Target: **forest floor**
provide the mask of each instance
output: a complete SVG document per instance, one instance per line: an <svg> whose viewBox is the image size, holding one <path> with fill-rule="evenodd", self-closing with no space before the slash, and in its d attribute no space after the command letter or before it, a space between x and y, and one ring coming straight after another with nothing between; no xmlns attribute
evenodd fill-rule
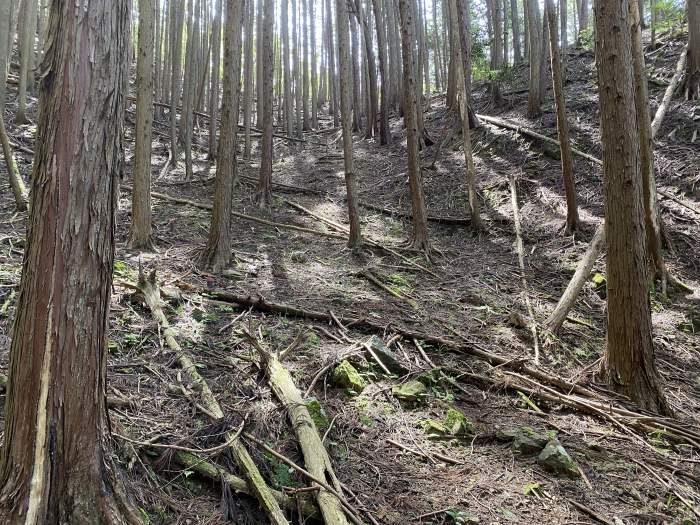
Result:
<svg viewBox="0 0 700 525"><path fill-rule="evenodd" d="M475 238L464 225L430 223L433 261L402 247L412 227L404 216L377 211L376 207L410 213L404 133L399 119L393 121L394 145L387 147L355 137L356 169L361 202L375 206L361 208L363 234L402 255L367 246L359 255L348 250L343 239L233 218L234 262L224 278L202 271L199 258L208 234L210 211L185 204L153 199L157 253L140 255L126 250L131 196L124 191L120 199L108 366L108 394L122 401L109 409L113 432L138 440L206 449L221 443L221 435L197 406L195 393L183 397L173 385L188 386L150 313L122 283L135 281L140 261L171 289L184 282L200 288L185 287L165 311L183 348L192 355L234 427L246 416L248 431L282 454L303 463L294 433L240 329L246 326L269 349L284 352L283 362L303 393L321 369L347 355L367 385L360 394L333 386L329 372L310 391L323 410L314 414L340 480L358 497L352 501L381 524L518 523L697 523L700 506L700 450L670 441L663 431L642 433L566 406L517 393L519 384L541 389L516 375L512 367L492 365L465 352L393 336L402 328L441 337L515 361L533 359L533 339L521 320L527 318L517 256L508 176L515 176L523 222L529 292L537 321L543 322L554 307L602 217L602 170L586 160L574 159L582 227L574 237L562 235L565 207L557 153L510 131L484 124L473 136L479 191L488 232ZM666 253L670 271L696 290L694 294L652 295L656 358L668 400L683 428L700 429L700 215L675 201L661 196L662 216L673 248ZM277 140L273 179L277 184L272 208L263 212L252 202L257 166L240 161L234 210L272 221L332 234L332 227L290 205L290 201L330 220L346 225L341 140L331 146L291 147ZM167 458L115 438L114 442L136 501L152 524L224 524L221 482L205 480ZM540 333L542 371L608 395L596 374L605 343L605 294L590 281L584 290L560 336ZM700 210L700 141L690 142L700 117L697 104L675 99L654 146L658 187ZM0 366L5 374L12 317L21 268L26 214L16 214L4 170L0 182ZM601 158L595 67L592 52L572 49L566 56L566 89L573 145ZM429 215L460 218L465 216L464 159L458 137L440 153L435 169L422 170ZM539 120L525 118L527 69L515 68L512 81L502 85L507 104L493 108L484 85L475 85L476 111L514 121L555 138L556 124L550 90ZM153 161L154 191L203 203L211 203L214 168L202 154L196 157L195 180L185 181L182 165L160 177L168 153L163 138L155 137ZM386 328L381 332L258 311L208 299L205 291L217 289L349 318L367 319ZM503 430L558 438L585 476L563 477L544 470L535 455L519 454L503 436ZM683 42L679 37L648 57L652 115L674 70ZM307 484L303 477L249 442L249 450L270 485L292 491ZM375 336L390 344L406 374L386 375L358 345ZM443 95L433 95L424 121L431 136L440 142L451 124ZM244 496L225 501L234 523L266 523L254 500ZM453 408L473 422L472 432L453 436L436 425ZM428 387L414 402L399 401L393 388L420 377ZM9 129L13 139L31 149L30 127ZM307 134L307 139L326 144L338 138L336 131ZM22 173L28 173L31 156L18 151ZM207 458L235 471L225 454ZM423 152L423 166L432 164L434 147ZM437 366L444 372L443 381L428 373ZM604 274L605 264L601 257L593 271Z"/></svg>

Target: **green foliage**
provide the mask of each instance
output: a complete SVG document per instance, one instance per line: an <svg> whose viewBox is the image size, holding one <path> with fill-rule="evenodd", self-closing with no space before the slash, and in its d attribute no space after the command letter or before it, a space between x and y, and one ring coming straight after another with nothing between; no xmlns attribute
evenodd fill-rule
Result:
<svg viewBox="0 0 700 525"><path fill-rule="evenodd" d="M656 29L657 33L671 28L680 26L683 22L685 14L685 2L680 2L676 0L657 0L651 4L656 14Z"/></svg>
<svg viewBox="0 0 700 525"><path fill-rule="evenodd" d="M592 26L584 29L579 32L579 41L581 46L586 49L593 49L594 43L595 42L594 35L594 31Z"/></svg>

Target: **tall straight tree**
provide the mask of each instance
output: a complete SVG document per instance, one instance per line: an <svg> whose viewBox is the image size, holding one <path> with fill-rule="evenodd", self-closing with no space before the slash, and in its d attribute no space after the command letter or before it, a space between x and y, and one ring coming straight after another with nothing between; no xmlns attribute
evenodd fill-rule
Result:
<svg viewBox="0 0 700 525"><path fill-rule="evenodd" d="M307 0L309 8L309 34L311 50L311 91L311 127L314 129L318 128L318 92L317 73L316 42L316 33L315 4L316 4L315 0Z"/></svg>
<svg viewBox="0 0 700 525"><path fill-rule="evenodd" d="M253 63L254 19L254 4L253 0L247 0L245 7L245 23L244 68L243 122L245 135L244 152L244 159L250 162L252 145L251 137L252 117L254 84Z"/></svg>
<svg viewBox="0 0 700 525"><path fill-rule="evenodd" d="M387 145L391 143L391 136L389 124L389 85L390 83L387 50L386 25L380 4L380 0L371 0L374 14L377 37L377 44L380 67L381 78L380 91L381 98L380 119L379 132L380 130L380 144Z"/></svg>
<svg viewBox="0 0 700 525"><path fill-rule="evenodd" d="M172 55L171 64L170 112L170 136L172 160L174 166L177 162L178 152L177 119L177 107L180 99L182 83L182 41L185 10L185 0L171 0L170 25L171 23L170 46Z"/></svg>
<svg viewBox="0 0 700 525"><path fill-rule="evenodd" d="M151 192L151 147L153 116L153 76L154 54L154 26L155 6L153 0L139 0L138 45L136 89L136 124L133 181L131 227L129 239L129 243L132 248L149 250L153 248L152 239Z"/></svg>
<svg viewBox="0 0 700 525"><path fill-rule="evenodd" d="M0 522L10 524L103 524L142 523L139 517L127 506L106 449L108 432L105 393L107 325L114 255L114 233L121 159L121 144L128 70L129 0L86 0L82 2L52 2L47 29L47 46L42 65L39 117L31 195L32 203L19 297L13 331L5 410L5 435L0 472Z"/></svg>
<svg viewBox="0 0 700 525"><path fill-rule="evenodd" d="M669 412L655 366L645 244L644 210L637 115L635 109L635 95L631 36L628 27L629 2L634 0L597 0L595 8L597 68L598 72L604 175L604 191L607 255L607 344L602 368L611 389L627 396L641 407L654 412Z"/></svg>
<svg viewBox="0 0 700 525"><path fill-rule="evenodd" d="M350 89L351 75L349 41L349 23L348 0L336 0L336 20L338 44L338 53L340 80L340 103L344 153L344 162L348 209L350 227L349 246L354 249L358 249L362 243L359 214L359 205L357 200L356 179L354 171L352 125L352 114L353 110Z"/></svg>
<svg viewBox="0 0 700 525"><path fill-rule="evenodd" d="M457 14L455 22L458 29L453 31L456 39L458 39L457 52L460 59L460 67L457 75L460 81L460 110L462 127L463 145L465 157L465 167L468 192L468 204L472 228L476 233L484 228L480 215L480 208L476 188L476 180L472 151L469 112L469 103L471 95L471 35L468 28L471 27L470 14L470 8L468 0L453 0L453 11Z"/></svg>
<svg viewBox="0 0 700 525"><path fill-rule="evenodd" d="M688 40L688 48L686 62L686 71L683 86L683 90L687 100L700 99L700 0L687 0Z"/></svg>
<svg viewBox="0 0 700 525"><path fill-rule="evenodd" d="M528 31L529 37L529 80L528 103L528 116L532 118L537 117L541 111L541 105L543 100L542 63L544 59L542 51L543 47L543 30L541 17L537 0L525 0L527 8Z"/></svg>
<svg viewBox="0 0 700 525"><path fill-rule="evenodd" d="M11 14L12 10L12 0L0 0L0 114L4 111L6 99L6 89L9 53L12 18Z"/></svg>
<svg viewBox="0 0 700 525"><path fill-rule="evenodd" d="M422 185L422 180L419 153L419 144L420 136L417 117L418 109L416 82L414 71L414 54L413 49L415 21L411 7L411 0L399 0L399 14L401 22L401 33L403 76L404 117L407 133L409 187L411 196L413 231L411 242L412 247L430 254L430 246L427 227L427 216Z"/></svg>
<svg viewBox="0 0 700 525"><path fill-rule="evenodd" d="M262 30L262 35L258 34L262 39L262 54L259 58L259 63L262 68L262 113L261 117L262 129L261 160L256 199L261 207L265 207L272 201L272 171L273 149L273 48L272 36L274 23L274 0L264 0Z"/></svg>
<svg viewBox="0 0 700 525"><path fill-rule="evenodd" d="M207 246L205 250L206 265L216 272L220 272L229 264L231 256L231 236L230 227L232 191L236 173L236 137L239 109L239 90L241 46L241 30L243 23L244 6L237 0L226 0L226 19L224 41L224 69L221 129L215 181L215 188L212 217Z"/></svg>
<svg viewBox="0 0 700 525"><path fill-rule="evenodd" d="M573 170L573 157L569 137L569 131L563 86L561 62L557 38L556 12L553 0L546 0L547 21L549 26L549 41L553 88L555 97L558 137L560 145L562 176L564 184L567 208L567 214L565 228L565 235L571 235L578 227L578 215L577 200Z"/></svg>
<svg viewBox="0 0 700 525"><path fill-rule="evenodd" d="M560 29L559 27L560 35L560 45L562 49L568 48L568 35L567 12L567 0L559 0L559 7ZM555 11L553 4L549 9L553 14ZM550 27L550 33L556 34L556 31L553 31Z"/></svg>
<svg viewBox="0 0 700 525"><path fill-rule="evenodd" d="M30 122L26 114L27 96L27 92L31 87L32 71L34 55L35 38L37 26L37 12L38 0L22 0L22 24L19 36L20 65L19 82L17 100L18 107L15 116L15 122L19 124L25 124Z"/></svg>
<svg viewBox="0 0 700 525"><path fill-rule="evenodd" d="M511 16L513 51L513 59L515 64L520 63L523 57L522 56L520 38L520 26L518 16L517 0L510 0Z"/></svg>
<svg viewBox="0 0 700 525"><path fill-rule="evenodd" d="M222 8L222 0L215 0L213 16L212 35L211 83L209 97L209 156L210 160L216 158L217 144L217 132L219 105L219 91L221 72L221 30Z"/></svg>

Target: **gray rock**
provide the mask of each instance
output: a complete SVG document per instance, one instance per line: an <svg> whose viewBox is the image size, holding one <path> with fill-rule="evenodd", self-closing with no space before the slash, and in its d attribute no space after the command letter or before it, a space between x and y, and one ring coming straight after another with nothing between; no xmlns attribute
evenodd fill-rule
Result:
<svg viewBox="0 0 700 525"><path fill-rule="evenodd" d="M580 473L578 467L557 438L548 442L545 447L539 455L537 461L544 468L552 473L566 475L570 477L579 477Z"/></svg>
<svg viewBox="0 0 700 525"><path fill-rule="evenodd" d="M397 359L394 352L389 349L380 338L375 335L370 339L370 347L378 358L387 369L392 373L400 376L405 375L409 370L401 364Z"/></svg>

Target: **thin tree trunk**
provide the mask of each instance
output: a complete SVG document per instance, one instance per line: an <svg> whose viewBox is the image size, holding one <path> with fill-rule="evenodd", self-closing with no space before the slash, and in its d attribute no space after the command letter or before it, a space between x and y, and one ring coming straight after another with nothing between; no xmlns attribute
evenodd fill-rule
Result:
<svg viewBox="0 0 700 525"><path fill-rule="evenodd" d="M27 194L25 185L17 166L9 141L4 123L4 116L2 111L0 111L0 143L2 147L9 178L10 184L13 194L17 211L27 211Z"/></svg>
<svg viewBox="0 0 700 525"><path fill-rule="evenodd" d="M262 78L263 85L262 90L263 105L261 158L259 178L256 199L261 207L265 207L270 204L272 197L273 120L273 46L272 37L274 22L274 0L264 0L262 32L262 54L260 58L263 73Z"/></svg>
<svg viewBox="0 0 700 525"><path fill-rule="evenodd" d="M567 18L567 0L559 0L560 34L560 45L561 49L566 49L568 46L568 34L567 27L568 29ZM556 34L556 30L554 32L550 26L550 33ZM553 13L554 11L553 4L550 9Z"/></svg>
<svg viewBox="0 0 700 525"><path fill-rule="evenodd" d="M221 43L222 9L222 0L215 0L213 17L214 16L212 32L212 49L211 84L209 96L209 159L212 160L216 158L217 142L217 131L219 107L219 93L221 69ZM246 2L246 9L249 2Z"/></svg>
<svg viewBox="0 0 700 525"><path fill-rule="evenodd" d="M6 85L7 77L9 52L11 40L11 24L12 18L11 14L12 0L0 0L0 116L4 112L6 100Z"/></svg>
<svg viewBox="0 0 700 525"><path fill-rule="evenodd" d="M387 145L391 143L391 134L389 124L389 85L390 81L389 74L389 67L387 59L386 24L380 6L380 0L371 0L374 14L377 38L377 45L379 58L381 78L380 92L381 98L380 121L380 144Z"/></svg>
<svg viewBox="0 0 700 525"><path fill-rule="evenodd" d="M688 40L686 64L686 72L682 89L687 100L700 99L700 0L687 0Z"/></svg>
<svg viewBox="0 0 700 525"><path fill-rule="evenodd" d="M307 0L309 9L309 34L311 50L311 92L311 128L316 129L318 128L318 122L319 88L317 80L317 68L316 51L317 47L316 38L316 28L315 9L316 0Z"/></svg>
<svg viewBox="0 0 700 525"><path fill-rule="evenodd" d="M172 58L171 65L170 114L170 139L173 165L177 165L178 153L177 118L176 108L179 104L181 94L182 76L182 43L185 9L185 0L171 0L171 39L170 37Z"/></svg>
<svg viewBox="0 0 700 525"><path fill-rule="evenodd" d="M471 97L471 34L467 28L471 27L470 6L467 0L452 0L452 9L457 15L453 28L458 25L458 30L454 31L456 40L460 43L456 46L461 66L459 70L460 88L460 109L462 128L463 146L465 158L465 167L468 192L468 205L472 229L476 232L483 230L484 226L480 216L480 208L476 188L476 180L472 150L469 114L469 101Z"/></svg>
<svg viewBox="0 0 700 525"><path fill-rule="evenodd" d="M180 127L182 135L184 139L184 145L186 172L185 175L186 180L191 180L193 176L192 143L193 138L194 116L195 86L197 75L198 60L196 59L198 52L197 36L199 32L199 18L196 14L194 0L189 0L188 15L188 36L187 41L185 81L183 92L183 113ZM197 0L197 7L201 0Z"/></svg>
<svg viewBox="0 0 700 525"><path fill-rule="evenodd" d="M514 59L515 64L519 63L523 60L520 40L520 30L518 14L517 0L510 0L511 14L512 35Z"/></svg>
<svg viewBox="0 0 700 525"><path fill-rule="evenodd" d="M288 13L289 7L289 0L280 0L281 12L280 22L281 26L280 41L283 72L283 107L284 121L286 128L286 134L293 137L293 109L292 88L291 67L290 63L291 59L291 55L289 31L289 17Z"/></svg>
<svg viewBox="0 0 700 525"><path fill-rule="evenodd" d="M549 28L549 41L553 87L555 98L557 121L558 138L560 145L562 177L564 184L567 208L567 215L565 227L565 235L571 235L578 227L578 217L577 200L573 170L573 159L569 137L569 129L565 101L559 49L557 39L557 30L555 6L553 0L546 0L546 9Z"/></svg>
<svg viewBox="0 0 700 525"><path fill-rule="evenodd" d="M414 19L410 4L411 0L399 0L399 12L401 23L401 39L402 49L404 105L405 110L404 117L407 133L408 167L409 180L412 208L413 232L411 242L412 246L429 254L430 248L427 226L427 216L424 199L419 152L419 142L420 138L417 118L418 108L418 102L416 96L413 49L414 35Z"/></svg>
<svg viewBox="0 0 700 525"><path fill-rule="evenodd" d="M644 201L640 165L638 125L636 115L631 34L628 28L629 2L634 0L620 0L609 2L597 0L595 9L597 66L598 70L602 142L603 148L605 218L607 233L607 346L602 367L611 389L627 396L642 408L655 412L668 412L654 362L650 302L648 289L644 226Z"/></svg>
<svg viewBox="0 0 700 525"><path fill-rule="evenodd" d="M17 99L18 108L14 118L16 124L28 124L29 120L26 114L27 100L27 93L31 87L33 76L30 71L33 67L34 59L34 51L37 21L37 12L38 0L23 0L22 5L24 15L20 40L20 69Z"/></svg>
<svg viewBox="0 0 700 525"><path fill-rule="evenodd" d="M528 10L529 58L530 63L529 72L528 115L531 119L537 117L541 112L541 105L543 97L542 88L542 72L541 61L544 60L541 53L543 38L542 31L542 27L537 0L526 0Z"/></svg>
<svg viewBox="0 0 700 525"><path fill-rule="evenodd" d="M82 4L75 2L53 2L48 27L46 59L53 67L51 80L42 80L32 191L32 205L19 299L13 330L5 411L5 435L0 472L0 522L10 524L103 523L118 524L142 522L125 500L107 449L109 431L105 399L106 345L114 253L113 244L121 159L120 148L128 73L129 2L124 0L91 0ZM100 137L90 141L86 148L87 137ZM77 45L84 40L91 45Z"/></svg>
<svg viewBox="0 0 700 525"><path fill-rule="evenodd" d="M224 70L221 129L217 159L212 217L207 245L204 252L205 264L215 272L221 272L229 265L231 257L231 233L230 229L233 185L236 177L237 167L236 159L237 155L236 139L239 109L241 39L244 9L248 8L241 2L234 0L226 0L226 19L224 39Z"/></svg>
<svg viewBox="0 0 700 525"><path fill-rule="evenodd" d="M250 0L245 4L245 27L244 80L243 119L245 137L244 142L244 159L250 163L252 144L251 136L252 118L252 112L254 89L253 63L254 19L254 2Z"/></svg>
<svg viewBox="0 0 700 525"><path fill-rule="evenodd" d="M255 18L257 23L255 60L256 76L256 125L259 129L263 127L264 100L263 83L264 70L263 65L263 54L264 56L263 45L264 38L263 31L263 26L264 14L263 12L264 0L257 0L257 14Z"/></svg>
<svg viewBox="0 0 700 525"><path fill-rule="evenodd" d="M349 16L347 0L336 0L336 20L338 43L338 54L340 78L340 92L341 116L343 136L345 177L350 228L348 245L353 249L358 249L362 243L356 185L356 180L354 172L352 125L352 105L350 87L349 83L351 79L349 29Z"/></svg>
<svg viewBox="0 0 700 525"><path fill-rule="evenodd" d="M369 112L367 116L367 123L365 136L369 138L373 136L373 132L376 127L378 109L377 90L377 73L371 36L371 31L368 22L367 16L362 8L361 0L354 0L357 20L361 24L365 49L366 65L368 72L368 82Z"/></svg>
<svg viewBox="0 0 700 525"><path fill-rule="evenodd" d="M645 217L645 227L648 253L655 278L661 282L662 293L666 295L667 275L662 249L661 220L658 206L652 140L651 122L646 71L640 21L637 5L634 1L629 1L630 11L629 16L631 36L635 95L635 103L639 133L640 163L641 167Z"/></svg>
<svg viewBox="0 0 700 525"><path fill-rule="evenodd" d="M136 120L132 202L131 230L129 236L129 244L132 249L153 250L151 204L151 149L153 118L153 95L154 29L155 3L151 0L139 0L138 48L136 88Z"/></svg>
<svg viewBox="0 0 700 525"><path fill-rule="evenodd" d="M441 77L442 65L440 32L438 32L437 15L437 10L438 0L432 0L432 11L433 33L434 63L435 91L440 92L443 87L443 81Z"/></svg>

